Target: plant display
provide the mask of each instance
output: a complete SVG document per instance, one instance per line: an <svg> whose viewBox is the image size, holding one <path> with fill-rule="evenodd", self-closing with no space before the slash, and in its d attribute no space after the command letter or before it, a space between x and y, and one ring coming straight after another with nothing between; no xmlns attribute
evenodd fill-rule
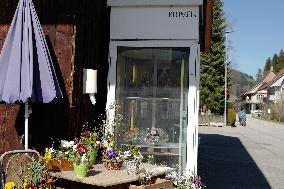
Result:
<svg viewBox="0 0 284 189"><path fill-rule="evenodd" d="M204 189L206 186L202 183L201 178L202 177L195 175L197 174L185 175L180 176L175 172L169 173L166 177L167 180L173 180L174 182L174 188L177 189Z"/></svg>
<svg viewBox="0 0 284 189"><path fill-rule="evenodd" d="M168 141L168 136L166 132L163 129L159 128L148 128L141 133L141 138L142 142L149 144L156 144L163 143Z"/></svg>
<svg viewBox="0 0 284 189"><path fill-rule="evenodd" d="M110 148L106 150L103 155L103 159L105 167L109 170L120 170L122 167L123 161L121 153L114 150L115 149Z"/></svg>

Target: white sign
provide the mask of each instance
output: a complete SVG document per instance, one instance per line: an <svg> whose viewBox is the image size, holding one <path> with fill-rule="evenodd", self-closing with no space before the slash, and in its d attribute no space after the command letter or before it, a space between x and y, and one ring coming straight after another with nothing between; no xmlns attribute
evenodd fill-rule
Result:
<svg viewBox="0 0 284 189"><path fill-rule="evenodd" d="M189 7L179 6L180 7L175 6L171 7L172 6L151 6L145 6L143 7L112 7L111 11L110 24L110 36L112 40L119 39L188 39L199 40L199 7L187 6Z"/></svg>

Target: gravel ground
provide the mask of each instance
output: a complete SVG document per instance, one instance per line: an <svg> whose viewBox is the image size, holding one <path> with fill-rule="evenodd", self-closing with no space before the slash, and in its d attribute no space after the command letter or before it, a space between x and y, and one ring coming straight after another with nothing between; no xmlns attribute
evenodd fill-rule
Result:
<svg viewBox="0 0 284 189"><path fill-rule="evenodd" d="M284 125L265 121L254 118L252 118L248 114L247 121L247 127L243 127L239 125L236 127L199 127L199 135L201 138L201 144L199 147L199 151L198 172L204 180L208 189L231 189L267 189L271 188L276 189L284 189Z"/></svg>

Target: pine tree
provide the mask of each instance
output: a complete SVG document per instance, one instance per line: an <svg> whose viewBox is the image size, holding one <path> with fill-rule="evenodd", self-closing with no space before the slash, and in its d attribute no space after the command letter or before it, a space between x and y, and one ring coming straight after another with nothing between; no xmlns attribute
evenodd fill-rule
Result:
<svg viewBox="0 0 284 189"><path fill-rule="evenodd" d="M263 75L266 76L270 71L272 64L272 62L270 58L269 57L266 61L265 66L263 70Z"/></svg>
<svg viewBox="0 0 284 189"><path fill-rule="evenodd" d="M279 69L278 68L278 60L279 58L277 54L275 53L272 59L272 63L274 71L277 73Z"/></svg>
<svg viewBox="0 0 284 189"><path fill-rule="evenodd" d="M225 31L226 27L224 13L222 9L223 3L219 0L214 0L213 12L212 35L212 43L210 52L204 53L201 54L201 81L200 100L200 104L203 108L205 106L210 109L213 113L217 113L222 114L224 110L224 86L225 82L224 78L225 56Z"/></svg>
<svg viewBox="0 0 284 189"><path fill-rule="evenodd" d="M282 49L281 50L278 57L278 62L277 66L275 70L275 72L277 68L277 72L281 70L280 69L284 68L284 53Z"/></svg>

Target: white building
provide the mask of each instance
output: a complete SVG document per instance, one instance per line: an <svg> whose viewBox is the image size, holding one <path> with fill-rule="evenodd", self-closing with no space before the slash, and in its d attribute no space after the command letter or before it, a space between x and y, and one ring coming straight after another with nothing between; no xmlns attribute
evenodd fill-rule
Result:
<svg viewBox="0 0 284 189"><path fill-rule="evenodd" d="M247 113L251 113L257 110L260 110L261 108L264 104L268 96L267 95L267 90L269 85L275 77L276 75L271 71L258 83L248 91L244 94L242 96L244 107Z"/></svg>
<svg viewBox="0 0 284 189"><path fill-rule="evenodd" d="M120 106L120 113L127 118L126 127L133 128L138 128L141 132L148 128L159 128L166 132L169 139L153 146L143 141L139 144L144 155L153 154L156 162L164 162L172 167L178 165L180 172L197 172L198 130L198 125L200 61L199 32L200 14L202 1L197 0L109 0L108 4L111 8L110 25L109 65L107 106L116 101Z"/></svg>
<svg viewBox="0 0 284 189"><path fill-rule="evenodd" d="M273 103L275 103L281 100L283 100L284 90L284 68L282 68L277 74L276 76L270 84L269 83L268 90L268 102Z"/></svg>

